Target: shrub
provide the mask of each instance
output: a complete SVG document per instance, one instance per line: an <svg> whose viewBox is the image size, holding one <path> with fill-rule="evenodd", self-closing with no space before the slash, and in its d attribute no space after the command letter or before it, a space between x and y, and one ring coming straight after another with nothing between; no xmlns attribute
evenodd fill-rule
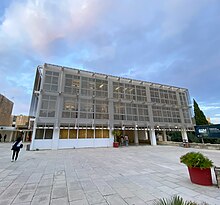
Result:
<svg viewBox="0 0 220 205"><path fill-rule="evenodd" d="M191 168L194 167L203 169L207 168L211 168L213 166L213 162L201 153L199 152L190 152L180 157L180 162L185 164L189 167Z"/></svg>
<svg viewBox="0 0 220 205"><path fill-rule="evenodd" d="M200 204L196 203L197 202L188 201L184 201L182 197L176 195L172 197L173 198L167 199L163 198L158 200L154 202L154 205L209 205L205 202L204 202Z"/></svg>

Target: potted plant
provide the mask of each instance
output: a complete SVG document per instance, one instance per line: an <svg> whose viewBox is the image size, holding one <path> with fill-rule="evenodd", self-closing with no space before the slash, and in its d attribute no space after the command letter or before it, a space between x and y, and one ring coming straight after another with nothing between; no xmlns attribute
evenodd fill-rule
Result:
<svg viewBox="0 0 220 205"><path fill-rule="evenodd" d="M201 185L210 186L212 185L211 168L212 166L213 168L213 162L201 153L199 152L190 152L180 157L180 162L186 164L188 167L190 178L192 182L193 183Z"/></svg>
<svg viewBox="0 0 220 205"><path fill-rule="evenodd" d="M122 134L123 133L119 130L113 130L112 133L114 137L113 147L119 147L119 142L118 141L120 137Z"/></svg>

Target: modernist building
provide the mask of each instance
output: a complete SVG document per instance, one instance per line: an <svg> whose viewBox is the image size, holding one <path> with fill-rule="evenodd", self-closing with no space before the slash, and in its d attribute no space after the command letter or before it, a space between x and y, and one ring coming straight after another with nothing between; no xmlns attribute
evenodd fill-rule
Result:
<svg viewBox="0 0 220 205"><path fill-rule="evenodd" d="M183 139L187 139L187 131L193 130L193 125L191 119L191 114L189 104L189 97L188 90L184 88L130 79L70 68L48 64L42 66L38 66L36 74L30 111L30 116L34 116L33 131L31 149L52 149L67 148L90 147L105 147L112 146L113 142L112 129L121 129L124 134L128 135L130 143L134 143L138 144L139 140L144 140L149 139L152 146L157 144L156 134L163 135L163 140L166 140L166 132L172 130L181 131Z"/></svg>

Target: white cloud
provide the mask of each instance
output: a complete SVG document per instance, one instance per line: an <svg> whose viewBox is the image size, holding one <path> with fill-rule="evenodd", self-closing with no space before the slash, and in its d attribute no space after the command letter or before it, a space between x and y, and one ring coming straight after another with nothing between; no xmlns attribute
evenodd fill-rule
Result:
<svg viewBox="0 0 220 205"><path fill-rule="evenodd" d="M220 124L220 118L211 117L211 119L210 117L211 123L216 124Z"/></svg>
<svg viewBox="0 0 220 205"><path fill-rule="evenodd" d="M26 44L31 47L35 50L39 52L47 52L48 46L51 42L57 39L64 38L74 40L78 39L87 33L88 29L97 21L98 17L105 9L109 4L105 4L98 0L87 1L77 0L72 1L70 0L57 1L51 0L43 0L39 1L33 0L29 0L25 2L14 1L11 5L7 10L4 20L0 28L1 36L0 42L4 42L4 39L9 39L23 46Z"/></svg>
<svg viewBox="0 0 220 205"><path fill-rule="evenodd" d="M33 83L36 65L46 62L73 67L78 66L85 69L116 75L126 76L137 79L174 85L188 88L195 98L205 101L202 107L206 112L207 116L213 116L219 112L220 104L206 103L219 101L218 84L219 80L219 31L220 24L218 8L219 4L218 0L197 0L193 1L187 0L158 0L158 2L142 0L137 1L127 0L32 0L23 0L21 1L12 1L0 23L0 91L5 90L7 95L18 97L12 87L18 86L20 98L27 98ZM16 101L15 107L18 111L21 106L20 102ZM29 63L25 66L26 59Z"/></svg>

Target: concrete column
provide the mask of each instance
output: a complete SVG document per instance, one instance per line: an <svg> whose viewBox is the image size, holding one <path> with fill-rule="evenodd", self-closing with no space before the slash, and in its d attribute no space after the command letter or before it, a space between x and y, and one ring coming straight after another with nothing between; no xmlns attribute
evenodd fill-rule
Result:
<svg viewBox="0 0 220 205"><path fill-rule="evenodd" d="M34 144L35 140L36 130L37 125L36 120L34 120L33 131L31 140L30 149L30 150L34 150L35 148Z"/></svg>
<svg viewBox="0 0 220 205"><path fill-rule="evenodd" d="M57 126L55 126L53 132L52 147L50 147L54 150L57 150L58 149L59 137L60 130L59 129Z"/></svg>
<svg viewBox="0 0 220 205"><path fill-rule="evenodd" d="M149 139L148 135L148 131L146 129L145 132L145 139L148 140Z"/></svg>
<svg viewBox="0 0 220 205"><path fill-rule="evenodd" d="M13 131L10 133L9 142L12 142L13 137L14 133Z"/></svg>
<svg viewBox="0 0 220 205"><path fill-rule="evenodd" d="M114 138L113 134L112 133L113 129L110 125L109 132L109 142L108 146L111 147L113 146Z"/></svg>
<svg viewBox="0 0 220 205"><path fill-rule="evenodd" d="M138 135L138 130L135 129L135 134L134 141L135 145L138 145L139 144Z"/></svg>
<svg viewBox="0 0 220 205"><path fill-rule="evenodd" d="M166 143L167 139L166 130L163 130L163 139Z"/></svg>
<svg viewBox="0 0 220 205"><path fill-rule="evenodd" d="M188 142L188 138L186 130L182 130L184 131L181 131L183 141L184 141Z"/></svg>
<svg viewBox="0 0 220 205"><path fill-rule="evenodd" d="M156 138L155 131L156 130L152 129L150 131L150 137L151 145L155 146L156 144L157 146Z"/></svg>

